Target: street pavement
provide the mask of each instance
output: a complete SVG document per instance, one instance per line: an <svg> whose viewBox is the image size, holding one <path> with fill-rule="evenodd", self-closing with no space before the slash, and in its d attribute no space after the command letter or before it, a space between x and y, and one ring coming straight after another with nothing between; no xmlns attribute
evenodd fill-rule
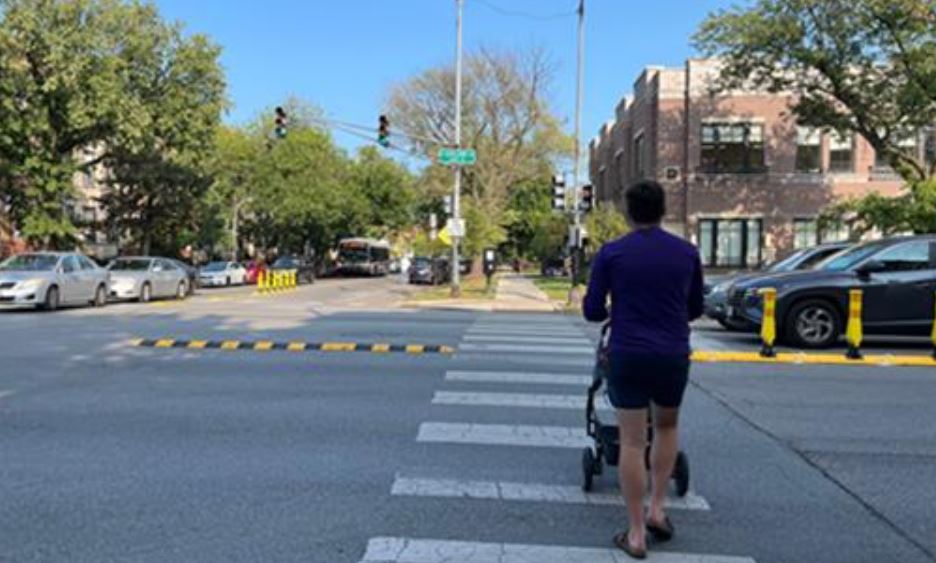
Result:
<svg viewBox="0 0 936 563"><path fill-rule="evenodd" d="M581 451L586 445L583 404L597 330L568 315L412 310L398 307L409 291L394 280L331 280L287 294L260 297L246 289L212 292L188 302L0 315L0 561L283 561L369 563L535 563L627 561L611 544L611 537L626 526L613 468L606 468L591 494L581 493ZM701 364L695 366L683 417L683 446L692 466L692 493L668 502L678 536L670 544L652 547L651 561L708 563L787 562L920 562L936 560L936 526L931 516L936 494L935 374L932 369L785 365ZM454 346L454 355L159 349L130 347L131 338L180 338L373 342ZM697 339L719 339L703 329Z"/></svg>

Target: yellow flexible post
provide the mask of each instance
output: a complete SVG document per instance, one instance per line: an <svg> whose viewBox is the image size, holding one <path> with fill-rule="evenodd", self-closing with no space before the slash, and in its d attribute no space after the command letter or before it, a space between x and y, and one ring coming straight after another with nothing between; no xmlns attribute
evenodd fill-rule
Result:
<svg viewBox="0 0 936 563"><path fill-rule="evenodd" d="M774 345L776 341L776 306L777 290L774 288L765 288L761 290L763 302L763 310L761 330L761 336L763 344L760 353L762 357L771 358L776 356Z"/></svg>
<svg viewBox="0 0 936 563"><path fill-rule="evenodd" d="M933 359L936 360L936 305L934 305L934 321L932 333L932 340L934 348L933 353ZM936 299L934 299L934 303L936 303Z"/></svg>
<svg viewBox="0 0 936 563"><path fill-rule="evenodd" d="M848 344L847 358L856 360L862 358L860 348L863 338L862 314L863 298L863 291L859 289L853 289L849 291L849 309L846 336Z"/></svg>
<svg viewBox="0 0 936 563"><path fill-rule="evenodd" d="M257 288L258 292L263 292L265 288L265 277L264 272L262 269L258 271L257 278Z"/></svg>
<svg viewBox="0 0 936 563"><path fill-rule="evenodd" d="M293 288L297 287L297 271L295 270L291 270L290 273L290 287Z"/></svg>

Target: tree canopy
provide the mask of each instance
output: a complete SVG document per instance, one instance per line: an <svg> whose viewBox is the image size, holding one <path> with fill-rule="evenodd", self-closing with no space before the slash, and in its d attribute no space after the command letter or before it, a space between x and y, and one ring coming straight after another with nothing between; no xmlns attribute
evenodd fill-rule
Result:
<svg viewBox="0 0 936 563"><path fill-rule="evenodd" d="M839 213L851 211L858 229L879 228L886 232L911 231L936 233L936 158L926 150L907 150L907 137L923 134L931 144L936 120L936 2L929 0L759 0L749 6L726 9L711 15L696 35L696 45L707 55L719 57L724 63L719 86L723 89L751 87L796 93L791 109L800 124L861 135L906 183L906 192L897 199L874 195L859 201L847 201L836 208Z"/></svg>

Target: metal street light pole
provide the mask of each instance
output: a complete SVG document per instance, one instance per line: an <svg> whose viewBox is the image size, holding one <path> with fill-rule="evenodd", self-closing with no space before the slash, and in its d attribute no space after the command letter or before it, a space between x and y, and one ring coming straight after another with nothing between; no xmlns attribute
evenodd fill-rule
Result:
<svg viewBox="0 0 936 563"><path fill-rule="evenodd" d="M462 22L463 0L456 0L457 10L456 49L456 75L455 108L455 148L460 150L461 137L462 85ZM452 297L459 297L461 293L460 282L460 255L459 248L462 234L458 231L452 238L452 262L451 293ZM454 184L452 202L452 223L458 225L461 219L460 198L461 176L461 165L456 163L454 167Z"/></svg>
<svg viewBox="0 0 936 563"><path fill-rule="evenodd" d="M584 18L585 0L580 0L578 10L577 84L576 89L574 156L573 189L573 210L574 224L573 257L572 280L573 288L577 283L583 255L582 249L580 195L580 162L581 158L580 145L581 112L582 108L583 82L584 40Z"/></svg>

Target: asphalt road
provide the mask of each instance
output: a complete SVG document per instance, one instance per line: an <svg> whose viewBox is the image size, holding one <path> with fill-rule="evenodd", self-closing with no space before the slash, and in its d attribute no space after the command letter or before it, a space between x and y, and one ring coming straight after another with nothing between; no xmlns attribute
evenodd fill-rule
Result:
<svg viewBox="0 0 936 563"><path fill-rule="evenodd" d="M247 289L211 292L190 302L0 315L0 561L100 562L247 561L466 563L625 561L611 548L610 537L627 525L616 499L613 467L600 478L593 496L580 494L584 384L589 376L592 329L567 316L396 310L407 289L392 280L333 280L283 295L257 298ZM696 365L684 412L683 447L691 459L693 492L688 501L672 500L677 539L655 550L656 561L680 562L934 562L936 526L931 518L936 470L936 373L926 369L748 365ZM460 349L453 357L440 355L155 349L128 346L134 337L380 342L451 345Z"/></svg>

